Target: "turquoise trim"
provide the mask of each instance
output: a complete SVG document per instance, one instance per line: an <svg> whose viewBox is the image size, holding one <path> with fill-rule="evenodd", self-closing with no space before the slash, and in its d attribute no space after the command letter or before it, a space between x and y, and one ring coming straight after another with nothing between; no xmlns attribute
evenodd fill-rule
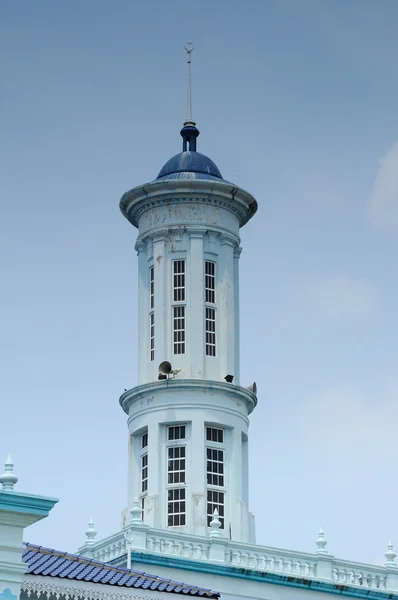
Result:
<svg viewBox="0 0 398 600"><path fill-rule="evenodd" d="M12 593L10 589L11 588L5 588L0 594L0 600L16 600L17 598L17 596L13 594Z"/></svg>
<svg viewBox="0 0 398 600"><path fill-rule="evenodd" d="M41 496L29 494L19 493L11 491L0 491L0 510L21 513L44 516L48 516L49 513L54 506L59 500L55 498Z"/></svg>
<svg viewBox="0 0 398 600"><path fill-rule="evenodd" d="M398 598L398 594L385 591L378 591L370 589L359 589L330 582L312 580L291 576L281 575L274 573L254 571L249 569L223 565L218 565L185 559L171 558L142 553L132 552L132 568L134 568L134 563L144 563L159 566L170 567L197 572L261 582L308 590L328 593L357 598L365 598L369 600L384 600Z"/></svg>

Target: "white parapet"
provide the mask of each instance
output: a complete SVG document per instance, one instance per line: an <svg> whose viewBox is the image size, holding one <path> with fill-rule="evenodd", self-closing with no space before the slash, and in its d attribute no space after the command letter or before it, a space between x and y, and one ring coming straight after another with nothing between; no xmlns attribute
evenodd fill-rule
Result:
<svg viewBox="0 0 398 600"><path fill-rule="evenodd" d="M212 538L180 534L174 531L159 530L140 524L131 523L125 530L98 543L91 548L94 558L103 561L112 561L122 564L126 561L126 545L124 534L127 529L131 532L131 551L182 559L194 560L208 565L213 564L244 568L256 572L281 574L309 580L330 582L338 585L392 592L398 592L397 577L397 566L387 563L384 567L349 561L339 559L327 553L305 553L258 545L234 542L225 538ZM217 543L217 553L212 552L213 543ZM135 547L134 534L139 542L139 547ZM85 546L78 550L84 554Z"/></svg>

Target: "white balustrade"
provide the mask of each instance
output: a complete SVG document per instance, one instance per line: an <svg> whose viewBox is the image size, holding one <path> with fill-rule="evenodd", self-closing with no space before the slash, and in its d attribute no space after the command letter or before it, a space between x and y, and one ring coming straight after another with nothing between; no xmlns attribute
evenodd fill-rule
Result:
<svg viewBox="0 0 398 600"><path fill-rule="evenodd" d="M289 575L298 579L317 579L317 566L319 561L325 561L330 564L328 575L323 571L323 578L338 585L388 591L387 579L388 573L398 573L395 563L380 567L336 559L324 551L324 537L318 544L322 551L314 554L297 552L234 542L223 537L212 540L208 538L162 530L156 530L143 525L130 523L123 531L100 542L96 542L88 549L94 558L101 561L122 564L126 562L126 541L123 534L130 529L132 538L131 550L178 557L184 559L210 562L212 543L221 544L225 549L225 566L241 567L255 571ZM136 536L141 536L142 545L134 546Z"/></svg>
<svg viewBox="0 0 398 600"><path fill-rule="evenodd" d="M332 575L333 581L339 585L349 585L382 590L386 590L386 573L383 567L377 568L372 566L359 563L344 562L338 559L334 559L333 564Z"/></svg>

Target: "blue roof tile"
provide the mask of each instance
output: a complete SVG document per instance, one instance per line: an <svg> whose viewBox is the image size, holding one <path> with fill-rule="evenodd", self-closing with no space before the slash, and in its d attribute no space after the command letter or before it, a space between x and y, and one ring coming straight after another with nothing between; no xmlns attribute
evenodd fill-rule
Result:
<svg viewBox="0 0 398 600"><path fill-rule="evenodd" d="M131 570L94 560L81 556L58 551L26 543L26 549L23 555L23 559L27 566L27 574L82 580L107 585L114 585L125 587L156 590L161 592L189 594L195 596L213 598L219 598L220 594L211 590L178 582L140 571Z"/></svg>

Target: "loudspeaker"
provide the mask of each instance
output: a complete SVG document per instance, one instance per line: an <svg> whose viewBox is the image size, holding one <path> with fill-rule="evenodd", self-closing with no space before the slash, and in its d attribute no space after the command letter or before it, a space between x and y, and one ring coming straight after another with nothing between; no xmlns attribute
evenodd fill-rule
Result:
<svg viewBox="0 0 398 600"><path fill-rule="evenodd" d="M166 376L170 374L172 370L172 366L170 362L166 361L163 361L159 366L158 368L159 374Z"/></svg>
<svg viewBox="0 0 398 600"><path fill-rule="evenodd" d="M248 389L256 395L257 395L257 386L255 382L252 382L254 383L247 387L247 389Z"/></svg>

